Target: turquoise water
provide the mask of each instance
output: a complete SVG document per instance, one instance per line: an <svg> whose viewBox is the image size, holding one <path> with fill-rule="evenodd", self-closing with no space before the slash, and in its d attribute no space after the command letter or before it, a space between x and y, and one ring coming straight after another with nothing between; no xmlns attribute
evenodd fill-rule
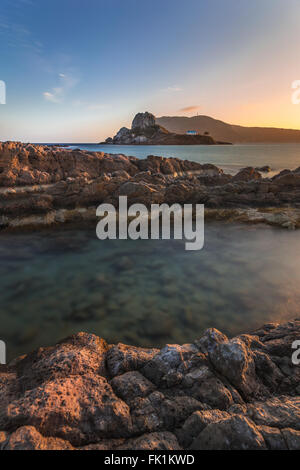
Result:
<svg viewBox="0 0 300 470"><path fill-rule="evenodd" d="M38 347L49 345L75 332L84 331L95 333L112 342L122 342L144 346L161 345L174 342L184 343L195 339L208 327L215 327L230 335L251 330L265 322L289 319L299 317L300 291L300 268L299 264L300 238L298 233L261 226L251 227L233 224L206 223L204 250L190 253L184 250L184 241L172 240L119 240L99 241L95 236L95 226L79 230L64 227L60 229L30 233L0 234L0 315L1 323L0 338L7 342L7 355L11 358Z"/></svg>
<svg viewBox="0 0 300 470"><path fill-rule="evenodd" d="M157 155L167 157L177 157L182 159L186 159L202 163L213 163L227 171L233 173L246 166L252 166L256 167L260 166L269 165L276 172L286 168L291 169L297 169L300 165L300 144L264 144L205 146L132 146L80 144L75 144L70 148L80 148L84 150L95 151L101 151L109 153L121 153L130 156L135 156L141 158L145 158L149 155Z"/></svg>

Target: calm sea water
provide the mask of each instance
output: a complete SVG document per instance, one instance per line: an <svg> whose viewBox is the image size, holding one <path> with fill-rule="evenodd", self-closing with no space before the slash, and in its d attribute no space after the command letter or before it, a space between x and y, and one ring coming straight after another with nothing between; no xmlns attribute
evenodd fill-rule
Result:
<svg viewBox="0 0 300 470"><path fill-rule="evenodd" d="M111 342L122 342L144 346L161 345L174 342L184 343L195 339L208 327L215 327L230 335L248 331L266 322L299 317L300 293L300 268L298 254L300 250L299 233L265 227L250 227L233 224L207 223L204 250L196 252L184 251L184 241L173 240L101 241L96 238L94 227L77 230L68 228L30 233L0 234L0 336L7 344L8 356L11 358L40 346L54 344L57 340L79 331L86 331L98 334Z"/></svg>
<svg viewBox="0 0 300 470"><path fill-rule="evenodd" d="M192 341L208 327L215 327L230 335L251 330L265 322L290 319L300 316L300 268L298 254L300 250L300 238L298 233L258 226L254 227L226 224L208 223L206 227L204 250L197 252L184 251L184 241L144 241L99 241L95 234L95 227L77 230L64 227L54 230L30 233L0 234L0 338L7 343L8 358L12 358L41 346L49 345L64 337L79 331L93 332L112 342L122 342L144 346L162 345L166 343ZM150 154L194 160L202 163L211 162L231 172L236 172L240 167L270 165L275 172L285 168L293 169L300 166L300 145L170 146L100 146L75 144L85 150L127 154L143 158Z"/></svg>
<svg viewBox="0 0 300 470"><path fill-rule="evenodd" d="M149 155L157 155L167 157L176 157L202 163L212 163L231 173L233 173L246 166L252 166L256 167L265 165L269 165L275 173L285 168L292 169L297 169L300 165L300 144L262 144L240 145L196 146L134 146L79 144L75 144L70 148L80 148L84 150L95 151L101 151L109 153L120 153L129 156L135 156L141 158L145 158Z"/></svg>

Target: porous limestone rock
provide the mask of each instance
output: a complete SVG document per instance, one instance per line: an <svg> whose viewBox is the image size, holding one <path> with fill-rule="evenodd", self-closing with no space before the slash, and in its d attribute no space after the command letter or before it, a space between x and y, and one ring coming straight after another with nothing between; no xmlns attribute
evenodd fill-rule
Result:
<svg viewBox="0 0 300 470"><path fill-rule="evenodd" d="M300 319L283 324L268 324L249 334L230 339L217 330L209 329L191 345L167 345L160 349L145 349L121 344L110 345L94 335L79 333L52 347L41 349L16 359L6 366L0 366L0 448L8 450L31 449L131 450L226 449L250 450L255 449L300 449L300 367L291 363L292 343L300 337Z"/></svg>

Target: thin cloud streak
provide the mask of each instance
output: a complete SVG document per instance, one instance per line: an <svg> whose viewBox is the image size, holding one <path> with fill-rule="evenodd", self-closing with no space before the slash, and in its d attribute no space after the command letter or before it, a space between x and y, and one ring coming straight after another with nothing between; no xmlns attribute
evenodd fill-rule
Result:
<svg viewBox="0 0 300 470"><path fill-rule="evenodd" d="M64 99L67 92L71 89L77 84L79 80L69 75L63 73L59 73L58 76L61 83L61 86L57 87L55 87L50 91L44 91L43 95L46 101L49 101L53 103L61 103Z"/></svg>
<svg viewBox="0 0 300 470"><path fill-rule="evenodd" d="M180 92L184 90L180 87L176 85L172 86L170 86L161 90L164 92Z"/></svg>
<svg viewBox="0 0 300 470"><path fill-rule="evenodd" d="M182 112L191 112L196 111L200 108L199 107L198 105L191 105L193 106L188 106L180 109L179 111Z"/></svg>

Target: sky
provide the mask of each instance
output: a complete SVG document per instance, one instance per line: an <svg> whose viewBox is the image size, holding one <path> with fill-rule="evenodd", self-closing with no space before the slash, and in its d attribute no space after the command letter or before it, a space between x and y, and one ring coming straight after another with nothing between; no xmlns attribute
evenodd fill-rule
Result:
<svg viewBox="0 0 300 470"><path fill-rule="evenodd" d="M300 106L292 103L292 83L300 78L300 49L299 44L300 0L53 0L0 0L0 80L6 83L6 105L0 104L0 140L15 140L37 142L98 142L114 134L122 125L129 127L136 112L148 111L157 116L170 115L192 116L200 113L234 124L300 129Z"/></svg>

